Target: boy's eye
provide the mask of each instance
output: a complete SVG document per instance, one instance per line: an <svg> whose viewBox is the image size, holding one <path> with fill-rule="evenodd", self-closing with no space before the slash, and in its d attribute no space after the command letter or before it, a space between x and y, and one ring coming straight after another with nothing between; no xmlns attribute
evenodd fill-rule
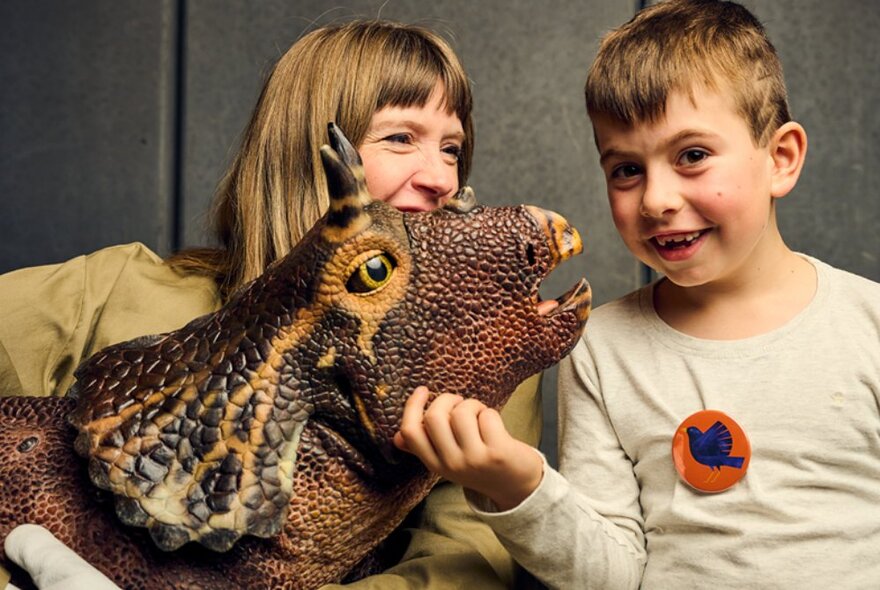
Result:
<svg viewBox="0 0 880 590"><path fill-rule="evenodd" d="M679 163L683 165L694 165L704 160L709 155L704 150L698 149L690 149L683 152L679 158Z"/></svg>
<svg viewBox="0 0 880 590"><path fill-rule="evenodd" d="M640 174L641 174L641 169L637 165L631 164L623 164L615 167L611 172L611 178L624 179L631 178Z"/></svg>

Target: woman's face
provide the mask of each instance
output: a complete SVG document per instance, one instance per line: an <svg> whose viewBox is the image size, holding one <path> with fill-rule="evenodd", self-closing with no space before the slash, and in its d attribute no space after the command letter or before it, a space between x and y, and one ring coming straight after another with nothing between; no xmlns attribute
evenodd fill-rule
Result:
<svg viewBox="0 0 880 590"><path fill-rule="evenodd" d="M461 122L455 113L448 113L445 109L443 87L438 84L425 106L398 107L392 106L385 107L374 113L366 136L358 148L364 164L367 185L374 199L384 201L402 211L425 211L435 209L458 190L458 161L465 136Z"/></svg>

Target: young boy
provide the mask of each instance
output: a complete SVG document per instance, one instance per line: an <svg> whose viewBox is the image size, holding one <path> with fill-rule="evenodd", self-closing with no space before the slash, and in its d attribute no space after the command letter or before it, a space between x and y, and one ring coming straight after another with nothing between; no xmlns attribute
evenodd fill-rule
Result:
<svg viewBox="0 0 880 590"><path fill-rule="evenodd" d="M453 396L440 396L424 411L428 392L420 389L410 398L397 444L417 454L429 468L468 487L471 504L521 563L550 586L562 588L878 588L880 578L880 285L789 250L776 224L776 202L795 186L806 154L806 132L790 119L780 63L759 22L744 8L731 2L674 0L650 7L604 39L587 81L586 95L615 224L630 251L663 276L655 283L594 311L583 340L560 368L560 473L505 433L495 412Z"/></svg>

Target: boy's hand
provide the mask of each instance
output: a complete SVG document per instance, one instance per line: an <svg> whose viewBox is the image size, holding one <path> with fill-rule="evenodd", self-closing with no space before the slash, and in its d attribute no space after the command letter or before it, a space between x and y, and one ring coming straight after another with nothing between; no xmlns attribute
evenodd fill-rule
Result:
<svg viewBox="0 0 880 590"><path fill-rule="evenodd" d="M502 511L514 508L535 490L543 477L543 461L535 449L511 436L506 430L499 413L476 400L448 394L440 395L424 410L430 395L426 387L418 387L406 402L400 430L394 437L394 443L398 448L416 455L429 470L486 496Z"/></svg>

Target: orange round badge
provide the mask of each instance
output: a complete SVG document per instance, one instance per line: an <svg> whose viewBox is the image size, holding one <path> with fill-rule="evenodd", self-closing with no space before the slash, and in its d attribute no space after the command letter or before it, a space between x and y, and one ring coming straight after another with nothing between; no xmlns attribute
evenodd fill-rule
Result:
<svg viewBox="0 0 880 590"><path fill-rule="evenodd" d="M676 430L672 442L672 455L675 466L683 481L697 490L711 493L724 491L738 482L746 474L751 454L750 444L742 429L733 419L721 412L713 410L703 410L693 414L683 421Z"/></svg>

